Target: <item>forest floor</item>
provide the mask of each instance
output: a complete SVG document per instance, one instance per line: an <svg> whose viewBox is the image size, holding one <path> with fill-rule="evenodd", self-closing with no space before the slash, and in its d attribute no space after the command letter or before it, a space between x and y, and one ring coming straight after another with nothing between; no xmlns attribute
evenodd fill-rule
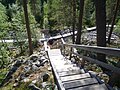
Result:
<svg viewBox="0 0 120 90"><path fill-rule="evenodd" d="M26 56L21 57L14 62L11 67L7 73L5 77L2 81L2 88L1 86L0 90L54 90L52 89L56 90L57 89L55 83L54 85L54 80L51 68L47 54L43 49L40 49L36 51L31 56L27 57Z"/></svg>

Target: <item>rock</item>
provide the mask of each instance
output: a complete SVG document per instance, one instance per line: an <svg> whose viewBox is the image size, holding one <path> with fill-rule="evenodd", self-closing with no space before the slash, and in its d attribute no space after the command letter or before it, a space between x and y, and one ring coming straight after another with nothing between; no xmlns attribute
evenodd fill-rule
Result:
<svg viewBox="0 0 120 90"><path fill-rule="evenodd" d="M28 86L30 90L40 90L40 88L39 88L35 85L33 84L31 84Z"/></svg>
<svg viewBox="0 0 120 90"><path fill-rule="evenodd" d="M22 81L25 82L29 82L31 80L27 78L26 78Z"/></svg>
<svg viewBox="0 0 120 90"><path fill-rule="evenodd" d="M38 55L36 54L34 54L30 56L30 60L34 61L33 62L37 61L38 57Z"/></svg>
<svg viewBox="0 0 120 90"><path fill-rule="evenodd" d="M13 68L14 66L18 67L21 66L21 65L23 61L21 60L17 60L15 64L14 63Z"/></svg>
<svg viewBox="0 0 120 90"><path fill-rule="evenodd" d="M106 74L102 74L103 77L108 77L108 75Z"/></svg>
<svg viewBox="0 0 120 90"><path fill-rule="evenodd" d="M43 55L41 58L42 61L46 59Z"/></svg>
<svg viewBox="0 0 120 90"><path fill-rule="evenodd" d="M41 84L44 89L48 84L47 83L47 82L44 82Z"/></svg>
<svg viewBox="0 0 120 90"><path fill-rule="evenodd" d="M32 65L32 61L31 60L27 60L23 63L27 65Z"/></svg>
<svg viewBox="0 0 120 90"><path fill-rule="evenodd" d="M45 63L48 63L48 60L43 60L45 61L41 62L40 66L44 66Z"/></svg>
<svg viewBox="0 0 120 90"><path fill-rule="evenodd" d="M38 61L34 62L36 63L32 63L38 67L40 67L40 62Z"/></svg>
<svg viewBox="0 0 120 90"><path fill-rule="evenodd" d="M41 64L42 61L41 58L38 58L38 60Z"/></svg>
<svg viewBox="0 0 120 90"><path fill-rule="evenodd" d="M50 67L48 67L48 71L52 71L52 68Z"/></svg>
<svg viewBox="0 0 120 90"><path fill-rule="evenodd" d="M26 78L25 74L21 73L19 77L20 77L19 80L22 80Z"/></svg>
<svg viewBox="0 0 120 90"><path fill-rule="evenodd" d="M98 76L98 73L93 71L87 71L90 73L96 76L97 74Z"/></svg>
<svg viewBox="0 0 120 90"><path fill-rule="evenodd" d="M15 79L16 84L19 80L18 77L17 79Z"/></svg>
<svg viewBox="0 0 120 90"><path fill-rule="evenodd" d="M10 78L11 80L12 76L21 65L22 64L22 60L17 60L15 63L6 75L5 79L3 80L1 86L5 84L5 83L9 81Z"/></svg>
<svg viewBox="0 0 120 90"><path fill-rule="evenodd" d="M25 66L24 69L25 72L29 72L31 68L29 66Z"/></svg>
<svg viewBox="0 0 120 90"><path fill-rule="evenodd" d="M37 83L37 80L33 80L32 83L33 84Z"/></svg>
<svg viewBox="0 0 120 90"><path fill-rule="evenodd" d="M42 76L43 82L44 82L48 81L49 77L50 77L48 73L44 73Z"/></svg>
<svg viewBox="0 0 120 90"><path fill-rule="evenodd" d="M58 90L56 85L46 82L44 82L40 85L42 85L43 90Z"/></svg>
<svg viewBox="0 0 120 90"><path fill-rule="evenodd" d="M20 85L18 83L14 83L13 86L14 87L16 87Z"/></svg>
<svg viewBox="0 0 120 90"><path fill-rule="evenodd" d="M71 61L74 63L77 61L73 58L71 58Z"/></svg>
<svg viewBox="0 0 120 90"><path fill-rule="evenodd" d="M34 71L39 69L34 63L32 66L32 70Z"/></svg>

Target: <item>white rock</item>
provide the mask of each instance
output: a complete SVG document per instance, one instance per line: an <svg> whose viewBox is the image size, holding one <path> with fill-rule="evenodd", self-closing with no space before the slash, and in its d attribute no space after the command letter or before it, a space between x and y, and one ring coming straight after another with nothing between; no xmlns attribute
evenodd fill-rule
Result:
<svg viewBox="0 0 120 90"><path fill-rule="evenodd" d="M22 81L27 82L31 81L29 80L31 79L26 78Z"/></svg>
<svg viewBox="0 0 120 90"><path fill-rule="evenodd" d="M37 81L38 80L33 80L32 82L34 85Z"/></svg>

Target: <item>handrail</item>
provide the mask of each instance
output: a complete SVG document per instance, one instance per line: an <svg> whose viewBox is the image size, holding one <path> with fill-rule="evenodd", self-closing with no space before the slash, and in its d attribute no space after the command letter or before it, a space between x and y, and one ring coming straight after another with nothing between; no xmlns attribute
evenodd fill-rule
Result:
<svg viewBox="0 0 120 90"><path fill-rule="evenodd" d="M106 47L92 46L84 45L70 44L65 43L65 42L62 37L61 39L63 46L68 46L72 48L74 47L75 48L80 48L80 49L93 52L100 53L104 54L109 55L120 57L120 49ZM83 59L91 62L99 65L114 72L120 74L120 68L116 67L112 65L110 65L106 63L102 62L99 60L95 59L85 56L78 54L79 53L69 52L71 53L83 58Z"/></svg>
<svg viewBox="0 0 120 90"><path fill-rule="evenodd" d="M120 68L116 67L112 65L107 64L107 63L102 62L99 60L91 58L86 56L80 55L76 53L71 53L76 55L80 57L81 57L85 60L99 65L114 72L120 74Z"/></svg>
<svg viewBox="0 0 120 90"><path fill-rule="evenodd" d="M93 52L100 53L108 55L117 56L115 57L120 57L120 49L112 48L107 47L93 46L84 45L70 44L65 44L63 45L68 46L82 49L83 50L89 51Z"/></svg>
<svg viewBox="0 0 120 90"><path fill-rule="evenodd" d="M93 52L100 53L108 55L117 56L115 57L120 57L120 49L107 47L93 46L83 45L73 44L69 44L65 43L64 39L62 38L61 37L62 44L66 46L77 48L81 48L80 49Z"/></svg>

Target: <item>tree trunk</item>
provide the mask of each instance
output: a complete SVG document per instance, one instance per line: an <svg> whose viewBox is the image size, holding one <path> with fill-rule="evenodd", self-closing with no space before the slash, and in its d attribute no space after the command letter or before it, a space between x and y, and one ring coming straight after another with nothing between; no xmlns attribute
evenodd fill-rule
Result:
<svg viewBox="0 0 120 90"><path fill-rule="evenodd" d="M116 86L120 87L120 78L119 80L120 74L116 73L112 73L112 75L110 77L108 84L113 87L113 86L117 85ZM120 60L119 60L116 66L116 67L120 68Z"/></svg>
<svg viewBox="0 0 120 90"><path fill-rule="evenodd" d="M117 0L116 3L115 11L112 21L111 25L112 25L110 29L110 32L108 37L108 41L107 41L109 45L110 43L110 41L113 30L115 22L115 21L119 7L120 3L120 0Z"/></svg>
<svg viewBox="0 0 120 90"><path fill-rule="evenodd" d="M44 0L41 0L41 6L40 4L41 10L39 11L41 11L40 15L41 15L40 23L40 27L43 29L44 16Z"/></svg>
<svg viewBox="0 0 120 90"><path fill-rule="evenodd" d="M106 0L95 0L96 14L96 22L97 36L97 46L106 47ZM106 59L106 55L102 54L99 54L98 52L97 56L98 60L102 61L103 62L107 62ZM103 70L105 70L104 67Z"/></svg>
<svg viewBox="0 0 120 90"><path fill-rule="evenodd" d="M52 29L52 22L50 18L52 17L52 11L51 13L52 9L52 1L50 0L47 2L49 3L48 6L49 8L48 19L49 30L51 31Z"/></svg>
<svg viewBox="0 0 120 90"><path fill-rule="evenodd" d="M29 55L33 54L32 42L31 37L31 33L29 23L28 13L27 4L27 0L23 0L23 5L25 18L26 23L26 27L28 36L29 48Z"/></svg>
<svg viewBox="0 0 120 90"><path fill-rule="evenodd" d="M81 44L81 37L82 25L82 21L84 8L84 0L80 0L80 4L79 8L80 6L79 17L79 22L78 26L79 24L78 28L76 41L76 44Z"/></svg>
<svg viewBox="0 0 120 90"><path fill-rule="evenodd" d="M73 20L72 25L73 35L72 39L73 45L75 42L75 32L76 20L76 0L73 0L72 5L73 3L72 7L73 5L73 18L72 22Z"/></svg>

